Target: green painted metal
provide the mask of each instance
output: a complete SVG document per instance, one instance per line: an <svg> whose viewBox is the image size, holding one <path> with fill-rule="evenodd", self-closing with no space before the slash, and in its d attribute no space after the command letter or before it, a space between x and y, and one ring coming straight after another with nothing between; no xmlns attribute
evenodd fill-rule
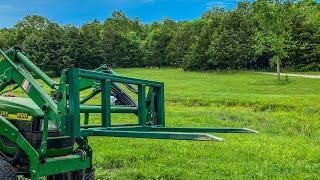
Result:
<svg viewBox="0 0 320 180"><path fill-rule="evenodd" d="M111 113L135 113L139 110L135 107L125 106L111 106ZM80 108L80 112L83 113L102 113L102 106L98 105L82 105L81 103Z"/></svg>
<svg viewBox="0 0 320 180"><path fill-rule="evenodd" d="M105 131L105 136L126 137L133 137L138 138L145 137L143 138L164 139L168 139L169 136L170 139L191 140L199 140L199 137L203 137L203 140L209 140L207 141L214 140L211 135L202 133L256 133L258 132L247 128L170 128L155 126L148 126L134 125L132 126L122 126L106 128L102 128L101 126L97 127L92 126L91 129L81 130L82 136L89 136L87 135L96 136L103 136L103 131ZM216 141L218 138L220 142L224 139L213 136ZM120 135L122 131L124 133L121 135ZM90 131L94 131L91 134ZM199 136L199 132L202 134ZM172 134L177 134L175 135Z"/></svg>
<svg viewBox="0 0 320 180"><path fill-rule="evenodd" d="M79 69L78 76L72 79L79 79L84 78L91 79L95 79L95 82L100 81L103 83L106 81L117 83L133 84L138 86L138 112L137 110L140 125L145 125L147 121L147 117L149 118L148 121L150 123L153 125L160 125L165 126L164 113L164 86L162 82L151 81L132 78L116 75L115 73L111 74L100 72L83 70ZM152 94L148 99L144 96L146 95L145 88L146 86L150 86L148 94ZM128 110L133 110L133 108L127 108L125 109L121 107L117 109L120 111L122 110L125 112ZM152 106L147 107L146 103L147 101L152 102ZM111 111L116 111L116 107L111 107ZM101 92L103 98L105 94L110 94L110 93ZM101 86L102 90L107 87ZM97 105L96 107L96 113L98 110ZM88 108L83 108L79 108L88 110ZM103 112L105 111L101 111L103 117ZM105 118L102 118L104 122ZM105 97L110 97L109 95ZM103 103L107 101L102 101ZM93 107L90 109L93 110ZM110 118L105 119L107 120ZM152 111L149 110L152 109ZM153 119L150 118L153 117Z"/></svg>
<svg viewBox="0 0 320 180"><path fill-rule="evenodd" d="M101 93L102 93L101 97L102 109L102 113L101 111L102 117L102 126L105 127L111 127L111 112L110 95L110 80L102 80L101 83L102 89Z"/></svg>
<svg viewBox="0 0 320 180"><path fill-rule="evenodd" d="M247 128L176 128L158 127L152 127L151 130L154 131L160 131L177 132L199 132L216 133L258 133L257 131Z"/></svg>
<svg viewBox="0 0 320 180"><path fill-rule="evenodd" d="M79 85L79 79L78 70L74 69L75 68L71 68L68 70L69 90L69 120L70 124L69 129L70 127L70 132L65 134L70 136L74 138L79 138L80 136L80 112Z"/></svg>
<svg viewBox="0 0 320 180"><path fill-rule="evenodd" d="M29 116L44 116L44 114L42 110L30 99L29 98L15 97L8 97L0 96L0 112L9 112L6 114L14 114L21 113L21 112L25 113ZM1 113L1 115L5 117L5 114L7 113Z"/></svg>
<svg viewBox="0 0 320 180"><path fill-rule="evenodd" d="M40 155L41 156L45 155L47 153L47 149L48 135L48 124L49 118L48 116L44 116L43 125L42 133L41 144L39 149L38 152Z"/></svg>
<svg viewBox="0 0 320 180"><path fill-rule="evenodd" d="M103 136L118 137L139 138L161 139L167 139L184 140L188 140L207 141L223 141L223 139L209 134L199 133L190 133L170 132L160 132L140 131L133 131L113 130L100 128L97 128L93 129L87 129L81 130L82 137L83 136Z"/></svg>
<svg viewBox="0 0 320 180"><path fill-rule="evenodd" d="M12 147L4 145L3 141L0 137L0 146L1 152L13 155L14 154L16 153L16 148L14 147Z"/></svg>
<svg viewBox="0 0 320 180"><path fill-rule="evenodd" d="M101 80L105 80L109 79L112 82L124 83L131 84L140 85L144 84L147 86L161 87L161 83L155 81L145 80L134 78L133 78L122 76L100 72L90 71L88 70L78 69L79 73L79 77L91 79Z"/></svg>
<svg viewBox="0 0 320 180"><path fill-rule="evenodd" d="M42 80L50 87L52 88L56 88L58 84L59 83L57 83L49 77L35 65L23 54L19 51L17 51L16 54L16 56L28 69L29 70L33 72Z"/></svg>
<svg viewBox="0 0 320 180"><path fill-rule="evenodd" d="M145 88L145 85L143 84L138 86L138 113L139 121L139 125L144 126L146 125L147 112L146 105Z"/></svg>
<svg viewBox="0 0 320 180"><path fill-rule="evenodd" d="M85 114L84 121L84 125L87 125L89 123L89 119L90 115L89 113L83 113ZM81 108L81 107L80 106L80 108ZM80 111L81 111L81 110L80 109Z"/></svg>
<svg viewBox="0 0 320 180"><path fill-rule="evenodd" d="M4 57L0 61L0 92L10 85L19 85L30 98L15 98L11 99L0 96L0 136L4 137L15 144L27 155L29 163L25 165L29 167L31 179L36 180L43 176L83 169L92 168L92 151L88 143L88 136L124 137L135 138L169 139L186 140L217 141L223 141L223 139L207 133L257 133L253 130L244 128L171 128L165 127L165 110L164 83L160 82L121 76L105 66L102 66L92 71L74 68L63 70L58 84L51 79L27 58L19 48L13 48L6 52L0 50L0 55ZM7 111L12 114L24 112L33 117L39 117L43 118L41 143L40 148L36 149L25 139L19 131L5 116ZM137 123L129 124L112 124L112 113L131 113L137 116ZM49 148L46 142L56 140L57 142L68 139L72 139L76 142L73 146L59 149ZM32 75L33 72L51 88L53 92L52 96L47 94ZM131 103L115 104L111 104L111 95L117 92L126 98L124 102L130 102ZM55 137L49 137L49 121L55 123L59 129L61 136ZM101 120L100 124L90 124L90 113L101 113ZM132 99L120 86L121 83L130 91L137 95L137 102L132 103ZM94 105L90 104L85 104L98 95L101 94L101 104ZM0 151L15 153L14 147L5 147L0 140ZM80 91L91 89L94 90L82 99L80 99ZM33 118L29 121L33 122Z"/></svg>
<svg viewBox="0 0 320 180"><path fill-rule="evenodd" d="M168 127L150 126L146 127L138 126L134 126L132 127L113 127L110 129L114 130L133 131L145 131L164 132L193 132L212 133L257 133L257 131L246 128L185 128Z"/></svg>
<svg viewBox="0 0 320 180"><path fill-rule="evenodd" d="M3 82L13 82L21 87L25 87L21 89L25 90L24 91L34 102L36 104L42 109L46 111L47 116L49 116L51 120L55 122L57 124L59 124L58 117L58 112L56 103L53 100L39 84L27 70L20 64L16 64L5 54L0 48L0 54L6 59L0 62L0 72L6 72L3 74L1 73L0 77L0 81ZM10 55L14 57L11 59L16 59L15 55L18 50L12 49L10 49L8 53Z"/></svg>
<svg viewBox="0 0 320 180"><path fill-rule="evenodd" d="M54 157L61 156L72 153L73 151L73 147L70 147L66 148L52 149L48 149L46 155L48 157Z"/></svg>
<svg viewBox="0 0 320 180"><path fill-rule="evenodd" d="M154 123L154 125L158 125L165 126L165 116L164 99L164 85L162 82L160 85L160 88L156 88L154 89L156 96L156 104L155 102L156 108L155 106L156 112L156 123Z"/></svg>
<svg viewBox="0 0 320 180"><path fill-rule="evenodd" d="M68 155L60 158L56 157L52 158L47 158L45 163L39 165L39 176L46 176L55 174L60 173L68 172L82 169L86 169L86 168L90 167L90 158L84 159L79 155Z"/></svg>

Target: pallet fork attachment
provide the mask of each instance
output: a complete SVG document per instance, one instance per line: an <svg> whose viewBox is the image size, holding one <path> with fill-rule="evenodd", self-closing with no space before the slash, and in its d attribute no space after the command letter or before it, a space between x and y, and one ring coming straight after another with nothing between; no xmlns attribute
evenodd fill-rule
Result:
<svg viewBox="0 0 320 180"><path fill-rule="evenodd" d="M223 139L206 133L257 133L257 131L245 128L173 128L165 127L164 102L164 84L160 82L139 79L121 76L112 72L110 73L91 71L80 69L72 68L67 71L68 76L66 84L69 84L69 93L72 98L68 100L70 104L69 106L70 112L75 112L73 115L74 119L73 126L79 127L73 131L75 136L107 136L120 137L143 138L166 139L189 140L214 141L223 141ZM126 105L110 105L110 94L112 87L121 83L133 88L133 86L137 86L138 102L130 106ZM78 101L79 97L79 87L82 79L90 79L97 83L97 85L101 90L101 99L102 105L86 105L82 104ZM113 125L111 121L112 117L111 113L132 113L138 115L138 122L134 124ZM85 120L86 123L81 126L78 122L80 122L80 113L84 113L86 118L88 118L90 113L101 113L102 124L98 125L92 125L88 124L89 120ZM146 89L150 90L147 93Z"/></svg>

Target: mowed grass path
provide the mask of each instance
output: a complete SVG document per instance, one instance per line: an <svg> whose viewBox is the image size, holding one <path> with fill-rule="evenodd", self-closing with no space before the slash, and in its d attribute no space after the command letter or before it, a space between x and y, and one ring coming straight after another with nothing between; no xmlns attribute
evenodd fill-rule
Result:
<svg viewBox="0 0 320 180"><path fill-rule="evenodd" d="M121 138L89 138L94 154L94 164L96 168L97 179L246 179L268 179L272 178L287 179L298 179L305 178L316 179L320 177L320 80L290 77L289 82L281 83L277 82L274 76L270 75L257 74L253 72L214 73L206 73L184 72L179 69L119 69L116 71L122 75L166 82L165 83L166 115L168 127L246 127L258 130L260 134L216 134L222 137L226 140L220 143L214 142L139 139Z"/></svg>

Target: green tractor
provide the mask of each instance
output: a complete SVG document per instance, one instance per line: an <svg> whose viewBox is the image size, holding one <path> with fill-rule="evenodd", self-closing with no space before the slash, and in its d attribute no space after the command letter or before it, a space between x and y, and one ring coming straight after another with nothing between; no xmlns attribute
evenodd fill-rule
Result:
<svg viewBox="0 0 320 180"><path fill-rule="evenodd" d="M17 179L18 175L35 180L45 177L49 179L94 179L94 168L92 164L93 155L88 140L88 136L96 136L167 139L213 141L223 141L223 139L206 133L255 133L256 131L244 128L171 128L165 127L164 84L160 82L120 76L107 66L102 66L92 71L75 68L66 69L62 71L59 83L55 82L29 60L19 48L14 47L5 52L0 49L0 92L4 96L0 96L0 179ZM111 121L113 113L128 113L136 115L137 119L136 123L115 123ZM18 87L25 93L26 97L16 97L10 92ZM51 93L47 93L34 76L40 79L51 89ZM100 114L99 123L94 124L95 120L89 117L93 114ZM98 104L89 103L92 99L100 100Z"/></svg>

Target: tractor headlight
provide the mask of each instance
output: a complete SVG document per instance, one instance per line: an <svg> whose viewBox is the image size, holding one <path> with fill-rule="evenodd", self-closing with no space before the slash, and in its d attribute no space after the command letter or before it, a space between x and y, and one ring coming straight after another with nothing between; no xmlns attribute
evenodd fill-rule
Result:
<svg viewBox="0 0 320 180"><path fill-rule="evenodd" d="M51 131L57 131L58 129L58 128L55 123L53 123L50 119L48 122L48 130ZM41 120L41 132L43 129L43 120Z"/></svg>
<svg viewBox="0 0 320 180"><path fill-rule="evenodd" d="M50 119L48 122L48 130L58 130L58 128L55 123L53 123Z"/></svg>

